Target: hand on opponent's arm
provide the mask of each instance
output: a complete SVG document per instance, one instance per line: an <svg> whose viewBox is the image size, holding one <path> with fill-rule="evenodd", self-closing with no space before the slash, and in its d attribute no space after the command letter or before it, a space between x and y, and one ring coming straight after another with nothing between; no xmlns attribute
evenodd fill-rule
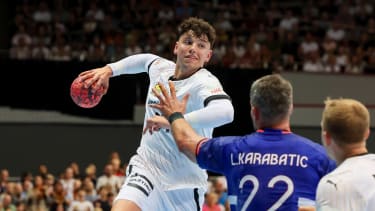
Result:
<svg viewBox="0 0 375 211"><path fill-rule="evenodd" d="M89 70L83 72L79 74L79 78L85 83L85 88L92 86L93 89L96 90L103 86L104 90L104 94L107 93L109 85L109 80L113 73L112 74L112 70L107 64L106 66Z"/></svg>
<svg viewBox="0 0 375 211"><path fill-rule="evenodd" d="M186 106L189 96L187 93L180 102L177 98L175 88L173 82L169 81L170 95L163 85L159 83L160 91L159 91L154 88L152 90L154 94L159 100L159 104L153 104L149 106L159 109L162 113L169 121L173 136L180 151L184 153L190 160L196 162L196 152L197 144L206 137L201 136L195 132L193 128L189 124L183 117L186 110Z"/></svg>

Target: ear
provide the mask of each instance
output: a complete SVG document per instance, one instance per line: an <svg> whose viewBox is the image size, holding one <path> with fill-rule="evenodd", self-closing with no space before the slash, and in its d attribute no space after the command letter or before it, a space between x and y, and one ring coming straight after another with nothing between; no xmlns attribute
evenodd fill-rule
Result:
<svg viewBox="0 0 375 211"><path fill-rule="evenodd" d="M211 49L207 55L206 60L205 58L205 63L208 63L212 56L212 52L213 53Z"/></svg>
<svg viewBox="0 0 375 211"><path fill-rule="evenodd" d="M177 55L178 46L178 42L175 43L174 52L173 50L174 55Z"/></svg>
<svg viewBox="0 0 375 211"><path fill-rule="evenodd" d="M251 106L251 115L254 120L259 120L259 115L260 117L259 110L259 109L253 106Z"/></svg>
<svg viewBox="0 0 375 211"><path fill-rule="evenodd" d="M370 133L370 129L369 128L366 132L365 136L365 140L367 140L369 137Z"/></svg>
<svg viewBox="0 0 375 211"><path fill-rule="evenodd" d="M326 131L322 131L322 139L324 140L322 140L324 143L324 145L329 146L332 144L332 138L330 134Z"/></svg>
<svg viewBox="0 0 375 211"><path fill-rule="evenodd" d="M290 111L290 115L293 113L294 107L293 103L291 103L289 113Z"/></svg>

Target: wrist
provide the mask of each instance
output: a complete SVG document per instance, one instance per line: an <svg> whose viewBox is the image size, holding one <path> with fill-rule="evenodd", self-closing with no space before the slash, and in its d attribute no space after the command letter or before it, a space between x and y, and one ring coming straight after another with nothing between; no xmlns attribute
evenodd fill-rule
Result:
<svg viewBox="0 0 375 211"><path fill-rule="evenodd" d="M168 116L168 121L170 124L170 126L173 122L174 121L177 119L185 118L184 117L184 115L180 112L174 112Z"/></svg>

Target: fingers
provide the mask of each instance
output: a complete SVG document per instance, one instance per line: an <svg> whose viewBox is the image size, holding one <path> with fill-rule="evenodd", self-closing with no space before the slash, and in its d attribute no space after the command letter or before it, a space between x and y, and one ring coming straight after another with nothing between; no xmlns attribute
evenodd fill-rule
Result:
<svg viewBox="0 0 375 211"><path fill-rule="evenodd" d="M143 130L143 134L144 134L148 131L150 134L151 135L154 133L152 132L156 132L160 130L161 128L161 127L156 121L155 123L156 119L154 122L153 118L150 118L150 119L146 121L146 125L144 129Z"/></svg>
<svg viewBox="0 0 375 211"><path fill-rule="evenodd" d="M167 101L169 101L169 98L170 96L168 92L164 86L164 85L159 82L158 84L160 88L161 92L163 96L166 100Z"/></svg>
<svg viewBox="0 0 375 211"><path fill-rule="evenodd" d="M183 96L182 102L184 106L184 108L187 103L190 96L190 94L185 94L187 95Z"/></svg>
<svg viewBox="0 0 375 211"><path fill-rule="evenodd" d="M176 97L176 92L174 83L172 81L168 81L169 86L170 90L170 94L173 99L177 98Z"/></svg>

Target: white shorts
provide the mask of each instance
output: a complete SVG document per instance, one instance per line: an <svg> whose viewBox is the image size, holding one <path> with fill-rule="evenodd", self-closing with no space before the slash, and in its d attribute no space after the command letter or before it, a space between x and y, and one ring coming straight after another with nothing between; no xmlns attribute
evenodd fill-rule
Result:
<svg viewBox="0 0 375 211"><path fill-rule="evenodd" d="M162 190L155 177L143 169L133 165L129 165L127 171L127 176L124 183L115 199L116 200L126 199L135 202L142 210L169 211L197 211L202 210L204 199L205 190L202 188L192 188L169 190Z"/></svg>

